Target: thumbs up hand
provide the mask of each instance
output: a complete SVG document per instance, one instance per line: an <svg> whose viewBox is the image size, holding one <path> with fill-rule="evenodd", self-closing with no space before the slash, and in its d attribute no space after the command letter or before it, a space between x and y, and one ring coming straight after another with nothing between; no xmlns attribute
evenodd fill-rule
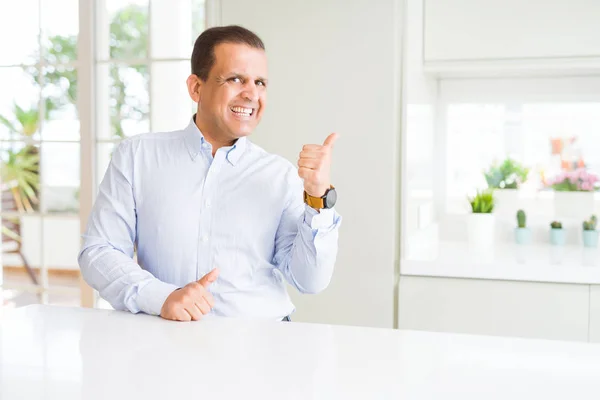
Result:
<svg viewBox="0 0 600 400"><path fill-rule="evenodd" d="M208 314L214 305L214 299L211 293L207 290L211 283L215 281L219 274L219 270L215 268L199 280L191 283L182 288L171 293L167 298L162 307L160 315L164 319L180 321L200 320L204 314Z"/></svg>
<svg viewBox="0 0 600 400"><path fill-rule="evenodd" d="M337 133L332 133L327 137L322 145L317 145L313 144L305 145L299 155L298 166L298 173L300 177L304 179L304 189L310 196L317 197L322 197L330 186L330 169L333 146L339 136Z"/></svg>

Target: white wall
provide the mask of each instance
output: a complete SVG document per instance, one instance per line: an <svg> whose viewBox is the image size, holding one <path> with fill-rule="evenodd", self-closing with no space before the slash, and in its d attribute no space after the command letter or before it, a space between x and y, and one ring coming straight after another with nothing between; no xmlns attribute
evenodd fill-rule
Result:
<svg viewBox="0 0 600 400"><path fill-rule="evenodd" d="M451 79L441 79L439 95L442 102L470 103L525 102L575 102L600 101L600 76L581 76L513 78L503 78Z"/></svg>
<svg viewBox="0 0 600 400"><path fill-rule="evenodd" d="M434 171L436 160L434 153L436 141L435 132L436 126L435 122L437 97L437 80L424 74L423 67L423 6L424 0L407 0L405 17L406 25L406 35L404 39L405 56L404 93L404 100L406 104L405 148L403 171L401 180L404 184L403 191L404 212L403 217L403 236L408 249L425 243L424 237L433 236L428 233L434 228L435 218L434 203L435 188Z"/></svg>
<svg viewBox="0 0 600 400"><path fill-rule="evenodd" d="M340 234L340 249L335 273L330 287L320 295L302 296L290 290L297 309L294 320L382 327L393 327L394 270L398 239L398 175L400 126L401 28L400 0L371 0L310 0L299 2L272 0L222 0L220 11L222 24L240 24L255 31L265 42L269 59L269 104L263 122L251 139L268 150L284 156L295 163L303 143L320 143L332 131L342 134L334 152L332 180L339 193L338 211L344 218Z"/></svg>
<svg viewBox="0 0 600 400"><path fill-rule="evenodd" d="M425 104L433 106L436 100L437 92L437 84L436 80L425 75L423 69L423 46L424 42L423 31L423 5L425 0L406 0L405 22L406 24L406 34L404 38L405 54L405 83L407 90L407 98L408 104Z"/></svg>
<svg viewBox="0 0 600 400"><path fill-rule="evenodd" d="M425 4L425 57L427 61L506 60L525 59L595 57L600 57L600 36L598 32L598 22L600 18L600 2L591 0L427 0Z"/></svg>

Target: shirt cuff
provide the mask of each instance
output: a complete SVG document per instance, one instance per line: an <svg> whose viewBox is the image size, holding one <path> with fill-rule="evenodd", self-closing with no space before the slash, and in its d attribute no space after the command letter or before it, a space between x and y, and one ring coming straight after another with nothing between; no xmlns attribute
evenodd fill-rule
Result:
<svg viewBox="0 0 600 400"><path fill-rule="evenodd" d="M155 279L140 289L136 300L139 310L147 314L154 315L160 315L162 307L168 296L177 289L179 288L178 286L163 282L157 279Z"/></svg>
<svg viewBox="0 0 600 400"><path fill-rule="evenodd" d="M336 224L337 216L336 212L332 209L321 209L320 212L305 204L305 208L304 219L305 223L313 229L324 229L332 227Z"/></svg>

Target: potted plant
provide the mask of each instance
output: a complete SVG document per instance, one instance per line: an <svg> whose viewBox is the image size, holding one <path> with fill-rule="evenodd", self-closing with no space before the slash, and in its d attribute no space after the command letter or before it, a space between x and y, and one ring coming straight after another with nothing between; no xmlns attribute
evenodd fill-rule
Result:
<svg viewBox="0 0 600 400"><path fill-rule="evenodd" d="M522 183L526 182L529 171L530 170L514 159L508 157L501 163L494 162L484 173L485 178L489 188L495 190L495 214L512 215L518 207L518 190Z"/></svg>
<svg viewBox="0 0 600 400"><path fill-rule="evenodd" d="M565 244L566 240L566 236L565 231L562 226L562 223L558 221L554 221L549 225L551 225L550 236L550 244L557 246L561 246Z"/></svg>
<svg viewBox="0 0 600 400"><path fill-rule="evenodd" d="M592 248L596 248L598 244L598 240L599 234L597 230L597 219L595 215L592 215L590 219L583 222L583 239L584 247Z"/></svg>
<svg viewBox="0 0 600 400"><path fill-rule="evenodd" d="M515 228L515 239L517 244L526 244L530 243L531 239L531 231L526 225L526 213L522 210L518 210L517 215L517 228Z"/></svg>
<svg viewBox="0 0 600 400"><path fill-rule="evenodd" d="M468 220L468 239L470 243L480 247L489 247L493 246L494 238L494 217L493 213L495 202L493 191L488 189L483 191L477 191L476 195L468 199L471 206L471 213Z"/></svg>
<svg viewBox="0 0 600 400"><path fill-rule="evenodd" d="M579 168L573 171L565 171L555 177L548 182L549 186L554 190L554 201L555 213L558 217L565 218L580 218L592 214L594 207L594 199L593 192L598 189L600 178L596 175L588 171L584 168Z"/></svg>

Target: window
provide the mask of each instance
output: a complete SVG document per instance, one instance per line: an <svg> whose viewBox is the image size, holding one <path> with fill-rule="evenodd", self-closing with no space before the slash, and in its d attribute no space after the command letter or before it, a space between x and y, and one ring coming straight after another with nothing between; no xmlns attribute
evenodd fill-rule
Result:
<svg viewBox="0 0 600 400"><path fill-rule="evenodd" d="M516 103L492 104L466 104L450 103L447 109L447 196L451 198L462 197L475 188L482 188L487 185L482 172L493 163L511 157L522 163L530 169L527 182L523 185L531 191L544 189L548 179L566 169L586 168L592 172L600 173L600 102Z"/></svg>
<svg viewBox="0 0 600 400"><path fill-rule="evenodd" d="M72 245L79 242L79 123L76 106L78 11L78 0L62 0L54 2L28 0L4 5L0 13L0 34L8 39L0 57L0 83L3 89L0 94L0 167L2 202L2 268L18 273L11 280L4 283L5 299L9 302L23 303L39 301L51 303L77 300L79 288L77 284L64 285L59 275L48 276L48 269L76 269L76 257L71 254Z"/></svg>
<svg viewBox="0 0 600 400"><path fill-rule="evenodd" d="M189 60L194 41L205 27L204 0L24 0L0 6L0 33L5 39L0 57L0 159L2 205L1 209L3 249L0 261L0 284L4 290L5 300L19 305L33 302L79 304L79 282L63 278L78 274L77 255L79 250L81 221L85 221L92 204L80 204L81 179L92 171L98 185L109 163L114 146L123 138L145 132L179 129L187 124L195 106L188 96L185 80L190 72ZM81 83L80 69L93 70L94 101L78 101L78 87ZM96 52L91 59L80 57L78 40L81 32L93 36ZM81 142L92 134L96 160L80 160ZM89 121L80 120L80 116L94 114L95 132L80 131L80 126L89 126ZM80 9L94 16L95 29L79 21ZM81 107L89 107L83 114ZM32 278L25 273L29 268ZM57 270L68 271L58 275Z"/></svg>
<svg viewBox="0 0 600 400"><path fill-rule="evenodd" d="M99 4L97 15L96 50L96 100L97 142L97 183L99 183L107 166L115 143L126 137L149 131L159 132L178 129L186 125L194 111L194 104L189 98L185 81L190 72L190 59L194 41L205 27L204 0L169 1L165 0L106 0Z"/></svg>
<svg viewBox="0 0 600 400"><path fill-rule="evenodd" d="M585 169L589 173L600 176L600 78L591 76L574 77L467 79L440 79L435 90L415 92L406 109L406 167L403 174L403 234L404 258L417 260L448 256L441 249L466 249L469 242L468 227L470 207L467 197L479 189L488 188L485 172L494 164L510 158L522 164L527 170L527 178L516 194L501 190L496 192L497 204L493 239L498 248L513 244L517 209L525 209L534 244L542 255L547 249L550 221L560 219L568 232L567 243L575 253L582 247L581 228L583 219L600 212L600 192L591 193L584 202L580 212L566 215L562 192L559 197L550 186L552 178L567 170ZM578 208L571 202L571 208Z"/></svg>

